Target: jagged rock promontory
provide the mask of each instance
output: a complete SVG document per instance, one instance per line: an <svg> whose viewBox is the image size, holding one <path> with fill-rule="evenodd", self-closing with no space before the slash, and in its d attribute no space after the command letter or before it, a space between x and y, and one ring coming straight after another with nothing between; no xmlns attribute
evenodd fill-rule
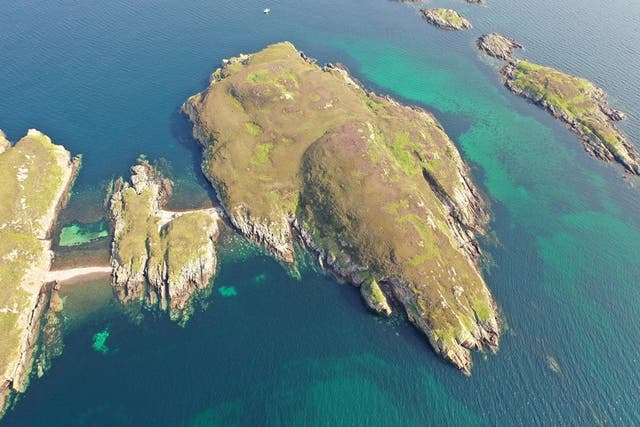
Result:
<svg viewBox="0 0 640 427"><path fill-rule="evenodd" d="M421 9L420 11L424 19L428 22L442 29L451 30L465 30L473 28L470 22L456 11L452 9L440 8L433 8L431 9Z"/></svg>
<svg viewBox="0 0 640 427"><path fill-rule="evenodd" d="M580 138L586 151L596 158L609 162L615 161L619 163L631 174L640 175L640 154L635 147L617 127L615 122L625 119L625 114L610 107L606 99L606 93L589 80L564 73L555 69L515 58L512 54L512 49L522 47L514 41L498 34L489 34L481 37L477 44L480 49L489 55L508 62L500 70L506 87L516 94L527 99L546 110L559 120L563 122Z"/></svg>
<svg viewBox="0 0 640 427"><path fill-rule="evenodd" d="M511 63L517 61L512 52L516 49L520 49L523 47L514 40L496 33L492 33L490 34L485 34L478 38L477 43L478 48L490 56L502 60L503 60Z"/></svg>
<svg viewBox="0 0 640 427"><path fill-rule="evenodd" d="M338 277L359 286L368 307L387 316L398 307L427 336L435 351L468 374L472 364L470 349L497 349L499 330L496 305L476 265L479 251L474 232L482 233L488 217L482 201L459 152L432 115L420 109L403 106L392 99L367 92L340 66L328 65L322 68L296 50L290 42L274 44L259 52L223 61L225 65L213 73L208 89L190 98L182 107L194 126L194 134L204 147L203 171L215 188L232 224L242 233L285 262L294 262L295 240L302 242L317 258L319 264Z"/></svg>
<svg viewBox="0 0 640 427"><path fill-rule="evenodd" d="M215 271L217 261L215 243L218 233L218 212L214 209L185 212L173 212L161 210L173 190L171 182L161 176L148 162L144 161L132 168L131 184L121 179L116 183L116 188L110 203L110 210L114 228L112 252L113 282L118 299L124 302L136 301L168 311L173 319L184 321L189 317L191 298L196 291L207 288Z"/></svg>
<svg viewBox="0 0 640 427"><path fill-rule="evenodd" d="M80 164L80 158L73 158L63 146L53 144L49 137L36 130L30 129L28 134L12 146L0 131L0 241L0 416L13 396L26 390L33 364L33 360L38 346L42 320L49 306L53 285L45 283L45 275L50 269L53 256L50 235L59 211L67 201L68 194Z"/></svg>

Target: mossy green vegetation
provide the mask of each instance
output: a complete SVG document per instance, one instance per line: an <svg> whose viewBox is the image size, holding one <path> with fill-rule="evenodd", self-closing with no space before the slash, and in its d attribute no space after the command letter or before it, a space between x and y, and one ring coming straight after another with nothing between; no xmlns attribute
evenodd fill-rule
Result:
<svg viewBox="0 0 640 427"><path fill-rule="evenodd" d="M403 106L391 99L367 92L341 68L333 66L321 67L303 57L290 43L278 43L252 55L231 59L217 72L208 90L189 99L183 108L195 125L194 133L205 145L203 170L214 186L233 223L244 233L284 260L293 263L294 235L301 235L303 240L335 274L357 283L368 277L365 298L380 302L386 298L378 282L383 282L404 307L409 318L427 334L435 349L466 372L471 364L468 348L496 348L498 331L494 302L474 262L474 240L470 229L481 230L486 216L457 149L433 116L422 110ZM260 128L261 132L247 132L247 122ZM489 312L476 313L476 307L487 307Z"/></svg>
<svg viewBox="0 0 640 427"><path fill-rule="evenodd" d="M30 352L26 338L33 328L37 328L38 319L31 317L38 300L51 261L49 233L55 220L58 209L73 179L75 167L72 162L70 154L61 146L55 145L46 135L31 129L28 134L12 147L0 131L0 231L0 376L0 382L10 378L15 380L14 388L20 390L24 386L16 376L25 377L30 367L30 360L26 359L27 366L19 365L18 360L21 354Z"/></svg>
<svg viewBox="0 0 640 427"><path fill-rule="evenodd" d="M580 136L587 150L594 155L604 160L620 162L630 172L640 175L640 157L633 145L628 142L620 130L615 125L613 121L623 119L623 114L609 108L606 102L604 92L588 80L567 74L550 67L546 67L523 60L519 60L503 69L507 86L516 93L531 100L547 109L555 116L569 125L574 132Z"/></svg>

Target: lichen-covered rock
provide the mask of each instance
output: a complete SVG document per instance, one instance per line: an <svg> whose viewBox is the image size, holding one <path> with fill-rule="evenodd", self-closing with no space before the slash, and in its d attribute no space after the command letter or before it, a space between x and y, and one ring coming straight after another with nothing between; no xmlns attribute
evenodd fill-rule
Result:
<svg viewBox="0 0 640 427"><path fill-rule="evenodd" d="M428 22L442 29L451 30L465 30L473 28L470 22L456 11L452 9L440 8L432 8L430 9L421 9L420 11L423 18Z"/></svg>
<svg viewBox="0 0 640 427"><path fill-rule="evenodd" d="M288 43L279 43L254 54L225 60L222 68L213 73L209 89L188 99L182 109L194 124L194 134L204 146L203 171L212 183L233 225L285 262L293 262L296 238L315 254L319 264L342 279L361 286L362 297L373 310L390 314L389 297L399 302L410 320L428 336L435 350L468 374L471 364L470 349L497 349L499 329L496 306L476 266L479 249L473 232L482 233L488 217L480 197L457 150L433 116L423 110L403 106L392 99L367 92L341 67L331 65L321 68Z"/></svg>
<svg viewBox="0 0 640 427"><path fill-rule="evenodd" d="M142 162L132 168L131 184L119 179L110 203L110 209L114 230L112 249L113 283L118 297L122 302L137 301L169 311L172 318L179 320L187 320L190 309L189 303L195 291L207 288L216 268L215 240L218 234L218 214L214 209L186 212L171 212L161 210L171 193L171 183L157 173L149 163Z"/></svg>

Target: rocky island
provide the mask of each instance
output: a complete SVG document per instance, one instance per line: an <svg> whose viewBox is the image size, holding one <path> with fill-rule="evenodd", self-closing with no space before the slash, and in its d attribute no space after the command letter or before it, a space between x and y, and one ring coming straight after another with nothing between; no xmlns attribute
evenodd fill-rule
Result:
<svg viewBox="0 0 640 427"><path fill-rule="evenodd" d="M479 49L491 56L507 62L500 70L506 87L514 93L527 99L551 113L554 117L563 122L580 138L586 151L592 156L608 162L617 161L631 174L640 175L640 155L634 146L617 127L614 123L625 118L624 113L613 109L608 105L605 92L589 80L564 73L553 68L518 59L512 53L513 49L523 47L514 41L498 34L489 34L479 38L477 44Z"/></svg>
<svg viewBox="0 0 640 427"><path fill-rule="evenodd" d="M43 320L50 305L59 306L59 299L55 295L52 283L45 283L45 277L51 266L53 254L51 250L51 232L59 211L67 201L67 197L80 164L80 158L73 158L63 146L53 144L50 138L34 129L12 146L0 131L0 234L0 375L0 416L13 396L26 390L38 344Z"/></svg>
<svg viewBox="0 0 640 427"><path fill-rule="evenodd" d="M432 115L423 110L401 105L392 99L367 92L341 66L329 65L321 68L285 41L250 55L243 55L223 61L224 65L213 73L208 89L188 99L182 109L194 124L194 135L204 147L203 171L213 185L232 224L243 234L266 248L269 252L286 263L294 263L297 240L316 256L319 264L339 278L361 287L363 297L371 309L387 315L397 308L426 335L436 352L469 375L472 363L470 350L497 350L499 334L496 305L477 267L479 249L474 233L483 233L487 218L482 200L457 149Z"/></svg>
<svg viewBox="0 0 640 427"><path fill-rule="evenodd" d="M217 259L214 245L218 234L218 221L220 217L217 210L211 209L183 212L170 212L162 209L172 191L172 182L160 175L146 160L132 168L131 184L121 179L117 181L110 203L110 210L114 231L112 250L113 285L118 299L123 302L140 302L146 305L168 311L172 319L185 322L190 314L192 297L196 291L207 288L215 271Z"/></svg>
<svg viewBox="0 0 640 427"><path fill-rule="evenodd" d="M420 12L423 18L428 22L442 29L451 30L465 30L473 28L470 22L456 11L452 9L440 8L432 8L430 9L421 9Z"/></svg>
<svg viewBox="0 0 640 427"><path fill-rule="evenodd" d="M485 34L478 38L477 45L480 50L493 57L511 63L515 63L516 59L512 52L516 49L521 49L524 47L514 40L496 33L491 33L489 34Z"/></svg>

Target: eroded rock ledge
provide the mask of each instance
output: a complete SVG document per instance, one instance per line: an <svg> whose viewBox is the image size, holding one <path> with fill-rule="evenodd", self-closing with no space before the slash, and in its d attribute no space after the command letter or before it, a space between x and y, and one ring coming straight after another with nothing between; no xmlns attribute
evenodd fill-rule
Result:
<svg viewBox="0 0 640 427"><path fill-rule="evenodd" d="M369 308L389 316L395 305L427 336L435 351L468 374L472 364L470 349L497 349L499 332L496 306L477 267L478 246L473 232L483 232L487 217L482 201L456 148L432 115L420 109L403 106L392 99L367 92L341 67L330 65L321 68L286 42L270 46L260 52L223 61L225 65L213 73L209 88L187 100L182 109L194 124L194 134L204 147L203 171L213 185L234 227L284 261L293 263L296 239L317 255L318 263L333 274L358 286Z"/></svg>
<svg viewBox="0 0 640 427"><path fill-rule="evenodd" d="M191 299L195 292L207 288L215 271L217 261L215 243L218 233L219 212L214 209L184 212L173 212L161 210L173 190L171 182L159 175L148 162L144 161L132 168L131 184L121 179L117 181L115 191L111 198L110 209L114 230L112 250L113 283L118 299L123 302L139 302L168 311L174 320L186 321L191 313Z"/></svg>
<svg viewBox="0 0 640 427"><path fill-rule="evenodd" d="M53 255L51 248L51 232L59 211L67 201L69 191L80 165L80 158L71 158L70 153L61 146L53 144L47 136L36 130L31 129L26 136L12 146L0 131L0 234L0 416L6 408L13 395L26 391L32 369L34 357L37 351L43 318L49 307L53 286L45 284L45 275L49 271Z"/></svg>
<svg viewBox="0 0 640 427"><path fill-rule="evenodd" d="M588 80L564 73L553 68L518 59L513 54L513 49L523 47L516 42L498 34L488 34L479 38L477 44L482 51L491 56L507 62L500 70L506 87L516 94L527 99L546 110L556 118L566 124L568 128L580 138L586 151L592 156L607 162L617 161L631 174L640 175L640 154L635 147L617 127L615 122L625 119L625 114L608 106L605 91Z"/></svg>

